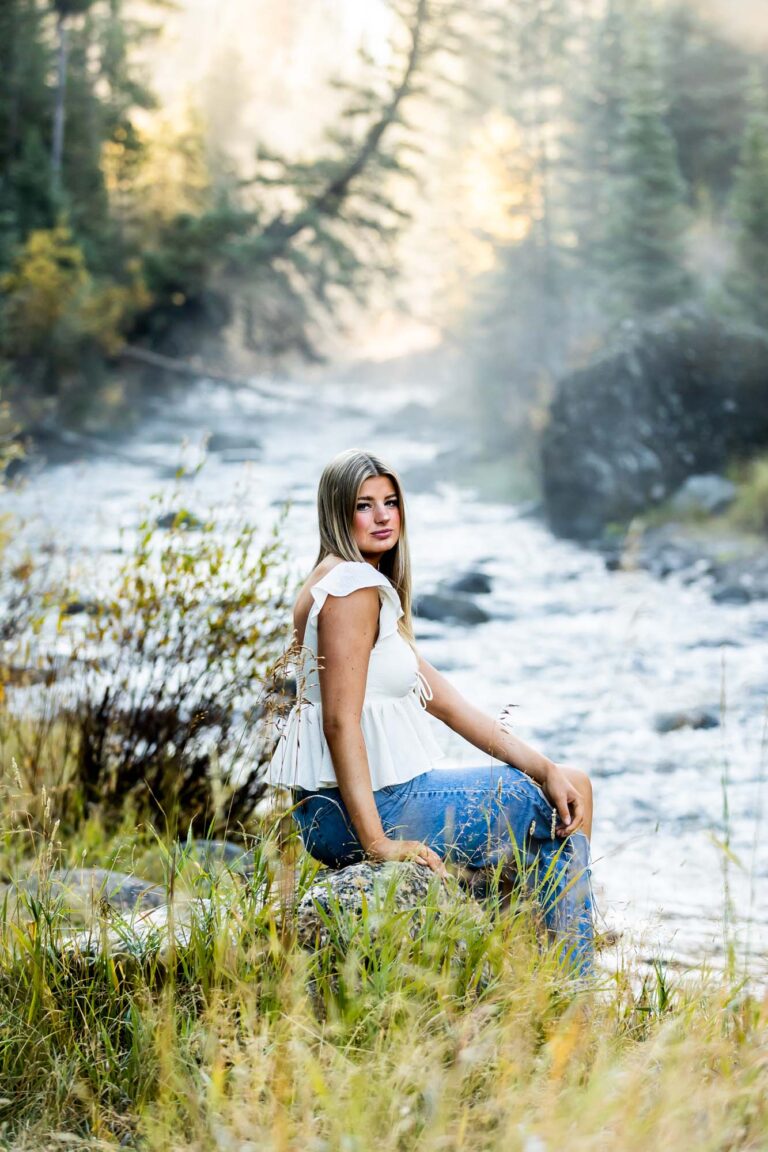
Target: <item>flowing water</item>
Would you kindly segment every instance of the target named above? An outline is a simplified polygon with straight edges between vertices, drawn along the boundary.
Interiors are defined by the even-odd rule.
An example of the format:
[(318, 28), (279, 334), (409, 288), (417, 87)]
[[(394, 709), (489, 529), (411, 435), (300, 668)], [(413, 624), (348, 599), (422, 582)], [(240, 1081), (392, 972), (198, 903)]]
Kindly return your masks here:
[[(607, 923), (625, 928), (624, 943), (646, 958), (662, 957), (685, 964), (703, 959), (720, 966), (731, 940), (737, 961), (760, 979), (768, 970), (768, 851), (761, 821), (765, 801), (768, 604), (715, 605), (702, 586), (657, 580), (642, 572), (608, 572), (598, 556), (555, 538), (522, 508), (482, 500), (430, 466), (443, 446), (429, 424), (395, 420), (400, 407), (436, 398), (414, 388), (397, 390), (296, 382), (264, 386), (258, 393), (205, 384), (164, 405), (120, 451), (42, 470), (3, 502), (25, 520), (24, 536), (34, 549), (49, 539), (61, 559), (108, 582), (126, 533), (136, 528), (152, 494), (163, 491), (182, 456), (180, 444), (216, 434), (205, 468), (183, 485), (183, 504), (194, 512), (240, 503), (267, 531), (285, 500), (291, 501), (286, 527), (293, 573), (304, 578), (316, 552), (314, 493), (321, 466), (339, 449), (363, 446), (391, 461), (405, 477), (416, 594), (470, 569), (481, 568), (492, 578), (493, 592), (477, 598), (492, 620), (474, 627), (418, 622), (420, 649), (469, 699), (495, 716), (512, 703), (515, 732), (553, 758), (589, 770), (595, 785), (594, 878)], [(712, 707), (722, 720), (718, 727), (658, 734), (653, 724), (656, 713), (697, 706)], [(489, 763), (489, 759), (431, 720), (443, 749), (456, 764)]]

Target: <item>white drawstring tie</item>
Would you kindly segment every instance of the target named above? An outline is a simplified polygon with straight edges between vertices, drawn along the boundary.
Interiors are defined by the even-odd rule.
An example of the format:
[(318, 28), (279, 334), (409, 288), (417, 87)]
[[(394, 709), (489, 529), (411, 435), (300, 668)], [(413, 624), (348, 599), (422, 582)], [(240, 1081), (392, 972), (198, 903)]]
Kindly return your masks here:
[(417, 670), (417, 679), (413, 689), (418, 693), (419, 704), (426, 710), (428, 703), (433, 700), (433, 692), (427, 680), (421, 671)]

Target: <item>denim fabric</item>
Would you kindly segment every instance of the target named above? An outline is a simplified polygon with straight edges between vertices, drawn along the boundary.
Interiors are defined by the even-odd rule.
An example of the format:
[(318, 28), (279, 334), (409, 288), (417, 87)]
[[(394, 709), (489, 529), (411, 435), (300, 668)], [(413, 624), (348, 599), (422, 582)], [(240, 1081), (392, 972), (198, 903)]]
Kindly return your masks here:
[[(385, 833), (390, 837), (424, 841), (440, 855), (474, 869), (489, 869), (506, 863), (522, 870), (541, 904), (547, 926), (563, 943), (563, 950), (577, 970), (585, 973), (590, 965), (593, 934), (588, 840), (580, 832), (563, 841), (554, 834), (553, 810), (540, 788), (527, 776), (505, 764), (479, 768), (434, 769), (400, 784), (389, 785), (373, 793)], [(323, 863), (336, 869), (361, 860), (364, 855), (337, 787), (314, 791), (294, 790), (294, 814), (307, 852)]]

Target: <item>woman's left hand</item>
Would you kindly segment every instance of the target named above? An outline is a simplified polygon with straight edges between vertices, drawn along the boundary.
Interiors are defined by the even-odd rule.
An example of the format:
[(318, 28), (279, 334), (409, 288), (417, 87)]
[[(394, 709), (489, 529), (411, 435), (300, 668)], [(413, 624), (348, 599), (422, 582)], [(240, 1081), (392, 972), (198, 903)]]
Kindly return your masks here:
[(540, 784), (550, 802), (555, 807), (560, 818), (560, 822), (556, 828), (557, 835), (562, 838), (569, 836), (584, 824), (584, 810), (582, 797), (560, 767), (553, 763), (546, 771), (545, 778)]

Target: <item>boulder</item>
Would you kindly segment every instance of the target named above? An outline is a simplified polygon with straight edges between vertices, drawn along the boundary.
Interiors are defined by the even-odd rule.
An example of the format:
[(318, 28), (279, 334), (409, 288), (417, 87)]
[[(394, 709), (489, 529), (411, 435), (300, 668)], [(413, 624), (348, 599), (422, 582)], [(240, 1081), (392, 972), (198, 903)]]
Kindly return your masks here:
[(45, 898), (54, 901), (62, 912), (88, 918), (107, 908), (119, 911), (132, 910), (136, 908), (155, 909), (166, 903), (167, 895), (163, 887), (133, 875), (99, 868), (73, 868), (55, 870), (42, 879), (37, 875), (31, 875), (15, 881), (13, 887), (17, 893), (26, 893), (38, 899)]
[(414, 600), (413, 614), (427, 620), (448, 623), (455, 623), (472, 626), (487, 622), (491, 618), (488, 612), (460, 593), (449, 593), (437, 592), (420, 595)]
[(233, 935), (240, 916), (227, 913), (246, 892), (249, 903), (263, 909), (266, 894), (247, 885), (253, 872), (251, 854), (230, 842), (201, 840), (182, 846), (179, 863), (197, 860), (212, 877), (223, 867), (243, 880), (228, 886), (206, 885), (206, 896), (196, 894), (199, 886), (181, 880), (170, 903), (167, 887), (127, 874), (96, 868), (57, 870), (42, 880), (34, 875), (16, 881), (10, 889), (17, 899), (17, 909), (23, 912), (25, 893), (55, 908), (60, 924), (59, 952), (73, 963), (88, 965), (99, 955), (108, 954), (116, 960), (163, 966), (170, 954), (189, 945), (197, 933), (206, 933), (213, 924), (217, 931), (231, 922)]
[(617, 346), (593, 363), (559, 382), (541, 443), (542, 476), (546, 516), (555, 533), (582, 541), (599, 538), (608, 524), (623, 525), (640, 512), (669, 498), (691, 475), (717, 473), (735, 456), (746, 456), (768, 445), (768, 336), (758, 330), (740, 327), (695, 309), (672, 311), (643, 326), (627, 325)]
[(415, 936), (423, 924), (427, 906), (447, 914), (460, 905), (468, 908), (472, 903), (454, 879), (442, 880), (425, 866), (410, 862), (372, 862), (364, 861), (338, 870), (328, 870), (321, 873), (299, 902), (296, 921), (297, 937), (302, 946), (312, 949), (325, 946), (335, 938), (347, 943), (365, 918), (367, 940), (375, 938), (378, 920), (383, 913), (399, 912), (408, 917), (408, 934)]
[(234, 874), (246, 877), (252, 877), (255, 867), (253, 851), (233, 842), (214, 839), (196, 839), (180, 846), (185, 861), (195, 861), (204, 871), (215, 874), (223, 869)]

